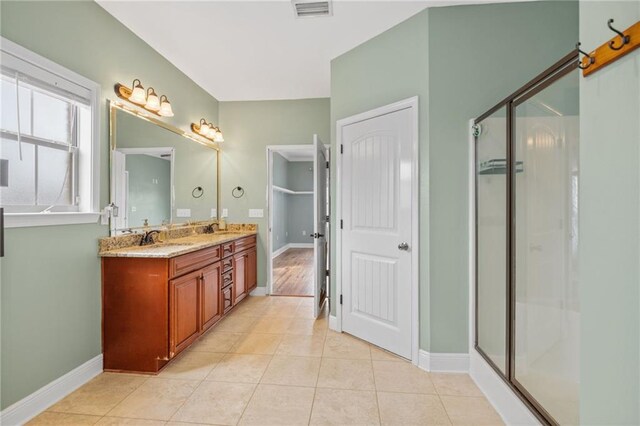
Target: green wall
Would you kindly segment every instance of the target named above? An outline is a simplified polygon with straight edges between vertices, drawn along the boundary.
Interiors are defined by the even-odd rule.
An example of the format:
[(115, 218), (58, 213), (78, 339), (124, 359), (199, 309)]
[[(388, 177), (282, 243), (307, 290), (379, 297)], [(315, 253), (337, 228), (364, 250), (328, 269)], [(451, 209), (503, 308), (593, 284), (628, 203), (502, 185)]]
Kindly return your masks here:
[[(430, 183), (429, 187), (431, 208), (429, 221), (431, 254), (430, 263), (430, 341), (427, 347), (433, 352), (468, 352), (468, 264), (469, 230), (468, 225), (469, 137), (468, 122), (481, 114), (574, 49), (578, 36), (578, 3), (573, 1), (539, 2), (432, 8), (429, 15), (429, 80), (430, 106), (428, 123)], [(455, 37), (451, 36), (451, 28), (456, 28)]]
[(331, 108), (332, 136), (335, 132), (336, 120), (418, 94), (420, 101), (420, 332), (420, 347), (431, 352), (463, 353), (468, 351), (468, 177), (468, 121), (486, 110), (570, 51), (577, 41), (578, 21), (577, 2), (566, 1), (446, 7), (428, 9), (332, 61)]
[[(1, 405), (3, 409), (101, 353), (100, 261), (97, 255), (97, 239), (108, 234), (107, 226), (91, 225), (74, 225), (33, 228), (9, 229), (6, 234), (6, 257), (1, 260)], [(95, 3), (55, 1), (31, 2), (1, 1), (0, 6), (0, 35), (97, 82), (102, 86), (101, 127), (101, 206), (108, 201), (108, 119), (107, 98), (114, 98), (113, 85), (117, 82), (128, 83), (137, 77), (146, 85), (152, 85), (158, 93), (168, 94), (176, 116), (166, 121), (186, 130), (191, 122), (196, 122), (203, 116), (215, 123), (218, 115), (218, 102)]]
[(143, 225), (145, 220), (150, 224), (160, 224), (164, 221), (169, 221), (171, 217), (171, 162), (167, 160), (153, 156), (142, 154), (127, 154), (126, 159), (126, 170), (128, 174), (128, 219), (131, 226), (138, 226)]
[[(421, 224), (420, 247), (420, 291), (421, 341), (425, 342), (428, 335), (427, 318), (423, 317), (428, 311), (428, 283), (429, 243), (427, 226), (429, 214), (429, 194), (427, 190), (429, 182), (429, 156), (428, 135), (426, 131), (429, 105), (428, 94), (428, 15), (430, 9), (417, 15), (335, 59), (331, 63), (331, 90), (332, 164), (336, 164), (335, 124), (336, 120), (417, 95), (419, 99), (420, 157), (420, 212)], [(335, 265), (336, 217), (336, 203), (332, 202), (332, 236), (331, 265)], [(336, 200), (336, 166), (331, 171), (331, 197)], [(331, 294), (335, 295), (335, 268), (331, 269)], [(336, 303), (334, 297), (331, 304), (331, 312), (335, 315)]]
[[(225, 137), (222, 155), (221, 208), (228, 208), (228, 222), (257, 223), (259, 232), (258, 247), (258, 286), (266, 286), (266, 278), (267, 234), (268, 225), (266, 196), (267, 176), (266, 147), (270, 145), (289, 145), (312, 144), (314, 132), (327, 144), (330, 139), (329, 122), (329, 98), (315, 99), (266, 101), (220, 102), (219, 122)], [(248, 209), (264, 209), (264, 218), (248, 218)], [(231, 192), (235, 186), (242, 186), (245, 190), (245, 195), (238, 199), (232, 197)]]
[[(580, 230), (581, 386), (581, 424), (599, 425), (640, 424), (640, 181), (640, 52), (636, 51), (586, 78), (581, 78), (580, 93), (581, 134), (580, 151)], [(640, 20), (640, 1), (596, 2), (586, 1), (580, 3), (580, 39), (586, 51), (590, 51), (610, 38), (611, 34), (606, 25), (608, 18), (615, 18), (615, 26), (624, 29)]]

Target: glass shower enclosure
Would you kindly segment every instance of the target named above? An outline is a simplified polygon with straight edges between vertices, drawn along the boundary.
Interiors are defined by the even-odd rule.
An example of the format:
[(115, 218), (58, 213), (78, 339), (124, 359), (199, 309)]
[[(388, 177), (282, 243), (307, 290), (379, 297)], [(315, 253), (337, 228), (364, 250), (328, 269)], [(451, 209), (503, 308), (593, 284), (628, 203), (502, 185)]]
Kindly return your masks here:
[(544, 423), (555, 424), (579, 424), (579, 342), (580, 320), (578, 263), (578, 231), (579, 77), (577, 52), (573, 52), (475, 120), (476, 250), (475, 348)]

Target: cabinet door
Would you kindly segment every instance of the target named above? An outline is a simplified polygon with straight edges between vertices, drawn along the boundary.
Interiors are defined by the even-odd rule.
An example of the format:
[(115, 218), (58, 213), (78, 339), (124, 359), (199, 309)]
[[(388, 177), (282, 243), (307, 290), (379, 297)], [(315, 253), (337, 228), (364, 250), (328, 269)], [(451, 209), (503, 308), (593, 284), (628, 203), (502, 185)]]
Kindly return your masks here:
[(202, 330), (204, 331), (219, 320), (222, 314), (222, 309), (220, 297), (221, 291), (221, 263), (219, 262), (202, 269), (201, 282), (201, 294)]
[(170, 333), (170, 357), (173, 357), (185, 348), (198, 337), (201, 328), (200, 303), (200, 283), (202, 274), (200, 270), (170, 281), (170, 308), (171, 312)]
[(257, 287), (257, 251), (255, 247), (247, 251), (246, 268), (246, 281), (247, 293)]
[(234, 285), (235, 291), (234, 304), (239, 302), (241, 300), (246, 296), (246, 273), (247, 255), (246, 251), (235, 255), (234, 258)]

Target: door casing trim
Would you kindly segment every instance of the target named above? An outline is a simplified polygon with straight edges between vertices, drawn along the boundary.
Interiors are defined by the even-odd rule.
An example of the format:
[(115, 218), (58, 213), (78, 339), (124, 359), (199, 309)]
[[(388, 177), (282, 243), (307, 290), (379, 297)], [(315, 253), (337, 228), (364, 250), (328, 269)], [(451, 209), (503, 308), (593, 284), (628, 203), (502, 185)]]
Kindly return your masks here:
[(336, 216), (334, 222), (336, 233), (336, 293), (332, 300), (336, 305), (336, 331), (342, 332), (342, 307), (338, 299), (342, 293), (342, 244), (343, 234), (338, 222), (342, 216), (342, 181), (343, 165), (339, 147), (342, 145), (342, 131), (345, 126), (406, 109), (412, 110), (412, 186), (411, 192), (412, 210), (411, 260), (412, 264), (411, 278), (411, 320), (412, 328), (411, 332), (412, 340), (411, 360), (414, 365), (418, 365), (419, 359), (419, 331), (420, 327), (419, 318), (419, 278), (420, 270), (419, 265), (420, 239), (419, 216), (419, 97), (416, 96), (335, 121), (336, 122)]

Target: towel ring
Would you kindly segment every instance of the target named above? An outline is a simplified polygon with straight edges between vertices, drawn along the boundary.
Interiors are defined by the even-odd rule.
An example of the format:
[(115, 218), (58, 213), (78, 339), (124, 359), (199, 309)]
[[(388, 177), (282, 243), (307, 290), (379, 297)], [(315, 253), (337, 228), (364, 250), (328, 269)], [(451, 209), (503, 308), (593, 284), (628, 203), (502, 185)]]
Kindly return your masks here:
[(245, 192), (243, 188), (239, 186), (236, 187), (232, 189), (232, 196), (235, 198), (241, 198), (244, 194)]
[(195, 198), (199, 198), (203, 196), (204, 192), (203, 188), (200, 186), (196, 186), (192, 191), (192, 196)]

